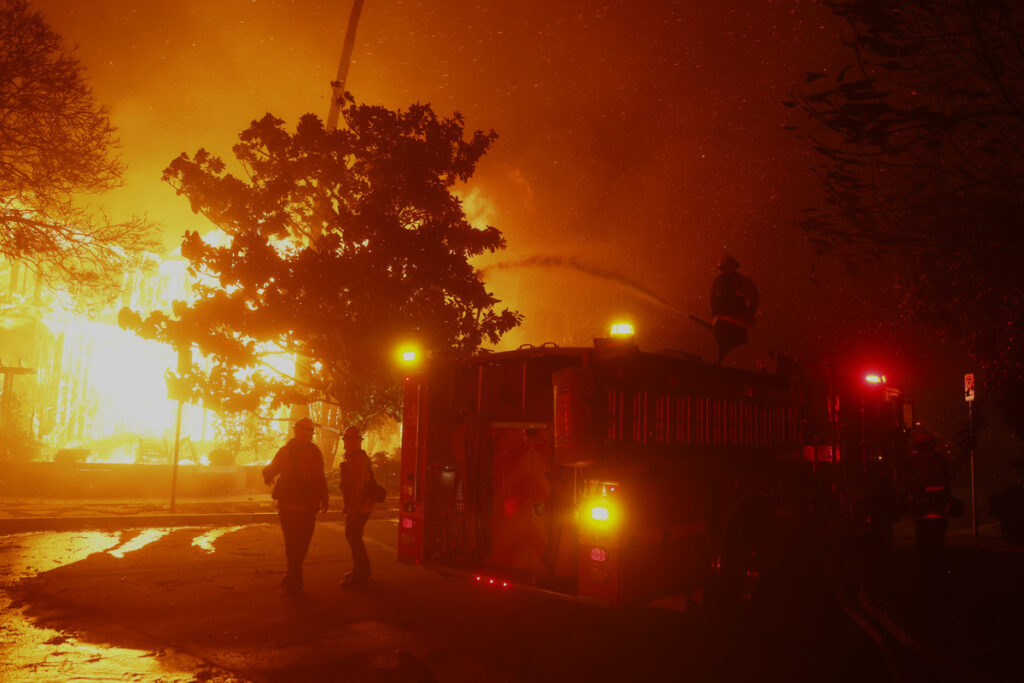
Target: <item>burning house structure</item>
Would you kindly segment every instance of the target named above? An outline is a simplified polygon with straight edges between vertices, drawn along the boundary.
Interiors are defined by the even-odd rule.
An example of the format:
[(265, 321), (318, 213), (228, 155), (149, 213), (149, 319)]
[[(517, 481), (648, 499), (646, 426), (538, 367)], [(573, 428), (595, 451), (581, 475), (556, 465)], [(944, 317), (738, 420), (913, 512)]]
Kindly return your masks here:
[[(173, 448), (177, 403), (168, 397), (166, 373), (176, 365), (176, 353), (167, 345), (143, 339), (117, 326), (117, 313), (124, 305), (137, 310), (169, 309), (173, 300), (187, 297), (192, 286), (185, 259), (172, 255), (164, 257), (153, 254), (125, 276), (121, 299), (100, 309), (85, 311), (62, 292), (50, 292), (32, 272), (11, 261), (0, 264), (0, 365), (26, 369), (5, 381), (3, 400), (3, 458), (13, 460), (51, 460), (58, 458), (91, 462), (169, 462)], [(183, 461), (206, 464), (208, 454), (225, 435), (218, 429), (217, 414), (200, 406), (184, 404), (182, 412), (180, 457)], [(264, 453), (245, 453), (241, 460), (256, 460)]]

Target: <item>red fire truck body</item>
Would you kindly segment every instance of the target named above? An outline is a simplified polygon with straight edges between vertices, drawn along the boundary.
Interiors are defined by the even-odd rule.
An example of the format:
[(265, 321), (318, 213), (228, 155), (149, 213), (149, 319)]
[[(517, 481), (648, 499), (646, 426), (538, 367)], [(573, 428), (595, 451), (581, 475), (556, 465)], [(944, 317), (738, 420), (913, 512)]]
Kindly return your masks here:
[(405, 380), (398, 556), (403, 561), (440, 564), (506, 580), (556, 590), (593, 603), (616, 606), (707, 586), (710, 580), (746, 592), (815, 516), (830, 514), (856, 528), (890, 519), (896, 483), (892, 474), (904, 431), (899, 392), (882, 385), (843, 392), (833, 384), (813, 403), (796, 365), (783, 363), (775, 373), (723, 367), (686, 354), (640, 352), (631, 340), (596, 340), (594, 348), (529, 347), (439, 365)]

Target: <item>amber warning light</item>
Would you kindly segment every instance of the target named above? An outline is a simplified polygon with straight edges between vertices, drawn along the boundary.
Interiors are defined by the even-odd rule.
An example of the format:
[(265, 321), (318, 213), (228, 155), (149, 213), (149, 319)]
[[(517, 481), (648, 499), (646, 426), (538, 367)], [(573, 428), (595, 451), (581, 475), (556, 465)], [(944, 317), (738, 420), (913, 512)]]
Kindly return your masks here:
[(612, 324), (610, 334), (614, 337), (634, 336), (634, 328), (631, 323), (622, 322)]
[(416, 366), (419, 364), (421, 354), (418, 348), (412, 344), (405, 344), (396, 349), (396, 355), (401, 366), (408, 368)]

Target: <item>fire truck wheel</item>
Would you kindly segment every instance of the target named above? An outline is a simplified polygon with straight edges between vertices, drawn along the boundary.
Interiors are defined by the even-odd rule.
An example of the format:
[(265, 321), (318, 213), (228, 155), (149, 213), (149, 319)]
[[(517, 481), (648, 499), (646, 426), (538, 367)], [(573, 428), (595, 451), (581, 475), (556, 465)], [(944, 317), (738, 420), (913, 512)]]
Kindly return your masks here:
[(778, 577), (778, 560), (773, 541), (775, 525), (771, 514), (762, 513), (749, 513), (732, 521), (726, 532), (712, 592), (713, 608), (728, 613), (740, 609), (756, 609), (763, 605)]

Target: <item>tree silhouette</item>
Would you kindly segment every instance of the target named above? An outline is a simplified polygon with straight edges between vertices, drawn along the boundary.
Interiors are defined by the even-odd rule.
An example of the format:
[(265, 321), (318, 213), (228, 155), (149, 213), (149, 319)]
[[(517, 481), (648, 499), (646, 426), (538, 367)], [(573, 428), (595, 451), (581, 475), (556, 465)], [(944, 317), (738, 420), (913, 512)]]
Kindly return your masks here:
[[(477, 131), (466, 141), (462, 116), (439, 118), (428, 105), (414, 105), (404, 112), (357, 104), (346, 94), (343, 113), (348, 128), (330, 131), (312, 113), (302, 116), (293, 134), (286, 131), (282, 121), (268, 114), (245, 130), (233, 150), (243, 177), (228, 172), (226, 163), (204, 150), (176, 158), (164, 172), (165, 180), (224, 232), (222, 243), (210, 243), (194, 232), (186, 233), (181, 251), (199, 278), (194, 302), (175, 304), (174, 317), (158, 311), (144, 320), (137, 313), (122, 310), (121, 323), (143, 335), (182, 346), (195, 344), (213, 363), (206, 372), (194, 365), (181, 379), (186, 393), (222, 403), (225, 408), (253, 410), (267, 398), (276, 404), (319, 399), (337, 405), (351, 418), (398, 412), (399, 384), (392, 354), (397, 343), (413, 338), (438, 358), (470, 354), (518, 324), (520, 315), (510, 310), (495, 311), (496, 299), (488, 292), (467, 259), (502, 248), (505, 242), (497, 228), (473, 228), (452, 190), (456, 183), (467, 181), (496, 135)], [(297, 378), (273, 363), (274, 355), (308, 359), (309, 377)]]
[(997, 0), (932, 1), (928, 0), (837, 0), (825, 2), (848, 26), (851, 62), (835, 73), (808, 72), (804, 88), (784, 104), (807, 116), (794, 127), (820, 156), (816, 169), (826, 191), (826, 203), (808, 212), (802, 225), (818, 251), (841, 256), (854, 268), (866, 259), (879, 259), (895, 266), (907, 321), (936, 330), (942, 337), (965, 345), (981, 366), (981, 396), (993, 399), (1004, 419), (1024, 438), (1024, 305), (1022, 205), (1024, 198), (1024, 30), (1019, 9)]
[(63, 48), (61, 39), (24, 0), (0, 0), (0, 255), (25, 265), (43, 281), (61, 285), (79, 293), (111, 295), (119, 288), (124, 267), (135, 253), (155, 246), (150, 227), (140, 219), (115, 224), (80, 203), (83, 195), (101, 193), (118, 184), (123, 169), (113, 152), (117, 141), (105, 109), (98, 105), (86, 81), (81, 63)]

